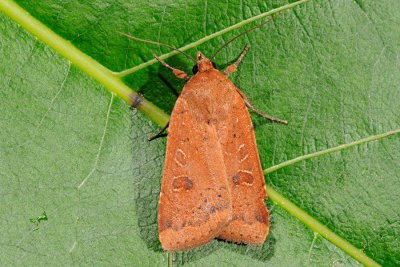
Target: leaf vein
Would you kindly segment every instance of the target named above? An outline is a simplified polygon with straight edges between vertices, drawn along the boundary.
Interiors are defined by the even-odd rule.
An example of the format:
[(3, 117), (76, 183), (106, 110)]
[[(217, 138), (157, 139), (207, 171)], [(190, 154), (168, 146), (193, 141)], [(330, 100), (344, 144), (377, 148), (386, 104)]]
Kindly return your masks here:
[(115, 94), (111, 93), (111, 97), (107, 112), (106, 119), (102, 135), (99, 145), (97, 153), (92, 168), (88, 174), (82, 181), (77, 188), (79, 191), (82, 187), (92, 175), (95, 171), (97, 167), (101, 152), (104, 142), (108, 127), (109, 120), (112, 108), (113, 98), (114, 100), (114, 95)]

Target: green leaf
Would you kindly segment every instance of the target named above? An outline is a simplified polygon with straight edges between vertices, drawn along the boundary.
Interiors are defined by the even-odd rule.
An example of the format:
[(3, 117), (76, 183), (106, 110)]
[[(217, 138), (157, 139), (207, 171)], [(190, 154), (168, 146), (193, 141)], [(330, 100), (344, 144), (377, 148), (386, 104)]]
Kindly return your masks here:
[[(0, 227), (2, 234), (0, 241), (0, 264), (5, 265), (97, 265), (167, 266), (167, 254), (160, 251), (156, 226), (156, 209), (166, 140), (147, 142), (147, 137), (157, 131), (157, 126), (140, 112), (131, 112), (125, 102), (109, 92), (91, 76), (71, 64), (56, 52), (28, 33), (2, 13), (0, 19), (0, 129)], [(399, 59), (400, 28), (399, 2), (394, 0), (372, 1), (313, 1), (290, 10), (262, 28), (236, 40), (217, 56), (216, 64), (222, 66), (235, 59), (247, 41), (251, 46), (250, 52), (232, 79), (260, 110), (290, 120), (289, 126), (268, 123), (255, 115), (253, 119), (261, 161), (265, 168), (293, 158), (398, 128), (400, 124)], [(400, 195), (399, 137), (393, 137), (288, 166), (266, 176), (268, 184), (335, 233), (366, 253), (368, 257), (385, 266), (400, 265), (400, 247), (397, 240), (400, 232)], [(167, 49), (137, 42), (118, 35), (118, 31), (180, 47), (198, 40), (246, 19), (283, 5), (285, 1), (247, 1), (211, 2), (163, 1), (158, 3), (114, 1), (17, 1), (25, 10), (82, 51), (113, 71), (123, 71), (151, 59), (153, 54), (168, 53)], [(308, 228), (270, 200), (271, 220), (271, 235), (263, 247), (239, 246), (217, 241), (203, 248), (174, 255), (176, 263), (198, 266), (302, 266), (359, 265), (349, 255)], [(171, 112), (175, 99), (166, 82), (179, 90), (184, 85), (156, 63), (123, 79), (127, 84), (167, 112)], [(208, 55), (243, 29), (236, 29), (187, 51), (193, 56), (198, 49)], [(179, 55), (168, 59), (169, 64), (190, 72), (193, 63)], [(32, 222), (31, 218), (40, 218), (44, 213), (48, 219)]]

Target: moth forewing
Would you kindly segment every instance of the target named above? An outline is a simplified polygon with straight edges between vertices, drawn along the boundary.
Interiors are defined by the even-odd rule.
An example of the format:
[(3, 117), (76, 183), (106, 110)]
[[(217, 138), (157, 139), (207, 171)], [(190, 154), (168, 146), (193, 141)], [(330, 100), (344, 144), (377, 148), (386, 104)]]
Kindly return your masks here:
[(212, 110), (214, 106), (208, 99), (214, 97), (205, 91), (208, 85), (198, 86), (198, 82), (204, 79), (203, 75), (200, 73), (192, 78), (185, 86), (175, 105), (170, 121), (166, 157), (162, 181), (158, 217), (159, 236), (163, 249), (169, 251), (179, 251), (199, 246), (207, 243), (220, 234), (223, 229), (232, 218), (232, 205), (224, 159), (216, 127), (210, 123), (215, 116), (205, 110)]

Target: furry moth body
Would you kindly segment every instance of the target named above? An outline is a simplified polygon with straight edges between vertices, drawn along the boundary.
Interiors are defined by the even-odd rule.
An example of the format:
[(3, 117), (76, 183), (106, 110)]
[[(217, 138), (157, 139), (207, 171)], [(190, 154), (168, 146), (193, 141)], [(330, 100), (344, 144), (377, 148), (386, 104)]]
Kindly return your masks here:
[(185, 73), (170, 67), (176, 76), (188, 80), (174, 107), (170, 120), (165, 161), (158, 210), (158, 223), (159, 239), (165, 251), (181, 251), (205, 244), (216, 238), (238, 243), (253, 244), (263, 244), (269, 232), (269, 214), (264, 203), (267, 197), (264, 178), (257, 149), (253, 127), (246, 105), (247, 100), (235, 85), (222, 73), (215, 68), (210, 60), (198, 52), (197, 59), (198, 72), (189, 80)]

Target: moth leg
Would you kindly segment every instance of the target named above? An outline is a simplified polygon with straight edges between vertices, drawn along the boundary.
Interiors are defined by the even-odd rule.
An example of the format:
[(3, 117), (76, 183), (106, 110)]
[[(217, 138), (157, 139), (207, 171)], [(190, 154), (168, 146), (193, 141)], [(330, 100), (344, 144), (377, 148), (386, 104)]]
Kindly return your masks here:
[(149, 137), (148, 136), (148, 141), (151, 141), (160, 137), (168, 136), (167, 135), (167, 133), (164, 133), (168, 127), (169, 125), (169, 121), (160, 131), (153, 135)]
[(273, 122), (281, 123), (284, 124), (288, 124), (288, 122), (289, 121), (277, 118), (276, 118), (267, 114), (263, 113), (256, 108), (254, 106), (240, 89), (236, 88), (237, 92), (240, 94), (244, 101), (247, 107), (254, 112), (262, 117), (267, 119)]
[(154, 56), (156, 60), (160, 62), (163, 66), (172, 71), (174, 75), (178, 78), (183, 79), (186, 81), (188, 81), (190, 78), (188, 74), (183, 71), (172, 67), (165, 62), (163, 60), (156, 56)]
[(250, 47), (250, 45), (248, 44), (246, 44), (245, 48), (244, 48), (239, 57), (234, 64), (229, 65), (225, 70), (224, 73), (227, 77), (228, 76), (232, 73), (236, 71), (239, 64), (240, 64), (247, 53)]

